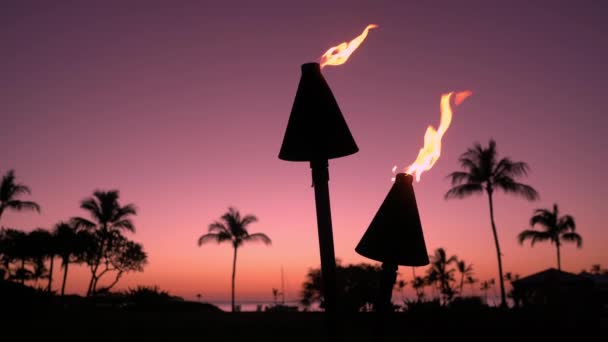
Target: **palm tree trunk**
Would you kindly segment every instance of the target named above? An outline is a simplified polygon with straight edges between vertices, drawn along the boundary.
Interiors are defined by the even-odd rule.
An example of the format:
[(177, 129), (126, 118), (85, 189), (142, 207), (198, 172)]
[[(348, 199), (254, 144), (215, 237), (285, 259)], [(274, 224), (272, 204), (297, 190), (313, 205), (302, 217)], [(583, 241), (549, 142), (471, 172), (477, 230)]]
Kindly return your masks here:
[(494, 212), (492, 194), (492, 190), (487, 190), (488, 194), (489, 202), (490, 215), (493, 234), (494, 239), (496, 248), (499, 272), (499, 280), (501, 292), (501, 302), (500, 307), (507, 307), (506, 300), (506, 296), (505, 292), (503, 275), (501, 255), (500, 247), (495, 223), (494, 218)]
[(232, 278), (232, 282), (231, 287), (232, 285), (231, 298), (231, 306), (232, 312), (235, 312), (235, 277), (236, 269), (237, 251), (238, 247), (234, 247), (233, 263)]
[(556, 244), (557, 254), (557, 260), (558, 270), (562, 271), (561, 270), (561, 264), (560, 249), (560, 245), (559, 240)]
[(49, 276), (47, 290), (50, 294), (51, 290), (53, 277), (54, 259), (54, 255), (51, 255), (50, 259)]
[(69, 262), (67, 263), (65, 263), (64, 268), (63, 282), (62, 283), (61, 294), (62, 298), (64, 295), (66, 283), (68, 271)]

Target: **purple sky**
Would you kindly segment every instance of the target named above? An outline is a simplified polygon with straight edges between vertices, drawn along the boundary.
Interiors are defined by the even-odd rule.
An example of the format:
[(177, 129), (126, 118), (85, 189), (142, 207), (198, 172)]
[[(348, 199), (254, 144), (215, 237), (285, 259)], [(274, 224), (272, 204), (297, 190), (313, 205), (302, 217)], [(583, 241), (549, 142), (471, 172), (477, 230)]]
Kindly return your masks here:
[[(313, 192), (308, 164), (283, 162), (277, 157), (300, 75), (300, 64), (317, 60), (329, 47), (356, 37), (370, 23), (379, 24), (345, 65), (323, 69), (361, 151), (357, 154), (330, 162), (331, 194), (336, 254), (344, 262), (365, 262), (353, 250), (390, 187), (391, 167), (405, 167), (416, 158), (427, 125), (438, 126), (440, 94), (469, 89), (475, 94), (455, 110), (452, 125), (443, 138), (443, 156), (415, 187), (429, 252), (440, 246), (474, 264), (478, 279), (496, 277), (496, 262), (485, 197), (444, 202), (449, 183), (445, 176), (458, 168), (457, 157), (476, 141), (497, 140), (499, 154), (528, 162), (533, 172), (524, 181), (539, 190), (542, 199), (536, 203), (502, 195), (496, 197), (496, 219), (503, 248), (505, 270), (525, 275), (556, 265), (554, 248), (547, 244), (518, 246), (515, 235), (527, 226), (533, 209), (558, 203), (563, 213), (573, 214), (585, 244), (581, 251), (568, 244), (562, 252), (562, 268), (577, 272), (597, 262), (607, 266), (608, 231), (599, 206), (608, 193), (604, 177), (608, 172), (605, 153), (608, 105), (606, 101), (608, 14), (601, 1), (563, 2), (435, 2), (423, 5), (396, 1), (308, 1), (299, 3), (282, 1), (154, 2), (126, 5), (121, 1), (86, 2), (8, 1), (0, 4), (0, 172), (15, 168), (19, 180), (31, 186), (34, 199), (43, 207), (42, 215), (5, 213), (1, 225), (22, 228), (49, 227), (59, 220), (83, 214), (77, 204), (95, 189), (120, 188), (122, 201), (135, 203), (140, 208), (134, 239), (143, 243), (151, 262), (144, 273), (126, 276), (121, 285), (154, 284), (185, 297), (228, 298), (231, 255), (229, 246), (196, 246), (197, 237), (231, 205), (261, 218), (250, 230), (266, 232), (273, 240), (273, 247), (245, 246), (240, 254), (237, 275), (238, 298), (271, 298), (271, 288), (279, 286), (281, 265), (286, 271), (288, 297), (295, 298), (308, 267), (319, 265)], [(84, 269), (71, 275), (68, 291), (82, 292), (86, 274)], [(408, 269), (400, 270), (406, 280), (411, 276)]]

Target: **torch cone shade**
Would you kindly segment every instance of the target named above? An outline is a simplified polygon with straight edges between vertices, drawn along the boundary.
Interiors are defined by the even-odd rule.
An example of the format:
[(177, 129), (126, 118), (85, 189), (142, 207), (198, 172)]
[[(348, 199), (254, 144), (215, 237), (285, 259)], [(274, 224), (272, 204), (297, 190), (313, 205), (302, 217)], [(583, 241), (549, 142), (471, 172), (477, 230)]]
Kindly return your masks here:
[(396, 176), (395, 181), (387, 196), (355, 250), (361, 255), (374, 260), (405, 266), (420, 266), (427, 265), (429, 261), (424, 239), (414, 192), (412, 184), (413, 179), (411, 175), (401, 173)]
[(357, 152), (358, 148), (345, 121), (340, 109), (329, 87), (322, 74), (318, 63), (308, 63), (302, 65), (302, 74), (279, 155), (280, 159), (288, 161), (302, 161), (325, 160), (346, 156)]

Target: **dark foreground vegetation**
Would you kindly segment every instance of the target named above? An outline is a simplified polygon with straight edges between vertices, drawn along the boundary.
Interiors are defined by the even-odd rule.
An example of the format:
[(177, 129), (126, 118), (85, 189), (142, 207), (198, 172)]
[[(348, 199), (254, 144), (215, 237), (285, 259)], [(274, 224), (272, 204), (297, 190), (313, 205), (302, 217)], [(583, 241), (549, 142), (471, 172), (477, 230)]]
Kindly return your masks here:
[[(142, 287), (123, 292), (90, 297), (70, 296), (60, 297), (12, 282), (0, 282), (1, 319), (3, 331), (19, 337), (19, 341), (145, 341), (149, 340), (178, 341), (326, 341), (324, 313), (320, 312), (224, 312), (210, 304), (185, 301), (154, 288)], [(455, 300), (448, 307), (436, 301), (410, 303), (406, 311), (392, 313), (383, 320), (387, 341), (394, 341), (454, 339), (458, 340), (527, 341), (572, 338), (586, 340), (593, 336), (605, 336), (608, 332), (608, 317), (602, 312), (580, 308), (576, 310), (510, 309), (490, 308), (474, 297), (470, 299)], [(376, 341), (375, 332), (378, 317), (372, 312), (341, 314), (338, 332), (341, 341)]]

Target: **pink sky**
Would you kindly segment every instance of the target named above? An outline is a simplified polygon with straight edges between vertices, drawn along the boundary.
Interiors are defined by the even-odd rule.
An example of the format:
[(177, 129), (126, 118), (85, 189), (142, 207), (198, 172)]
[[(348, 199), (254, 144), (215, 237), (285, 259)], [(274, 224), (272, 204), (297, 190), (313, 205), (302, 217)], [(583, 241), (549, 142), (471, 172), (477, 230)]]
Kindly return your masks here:
[[(553, 245), (519, 246), (515, 236), (526, 227), (534, 209), (558, 203), (562, 212), (573, 215), (585, 243), (582, 250), (566, 244), (562, 252), (562, 269), (577, 272), (597, 262), (607, 267), (608, 232), (599, 207), (608, 190), (603, 178), (608, 172), (604, 149), (608, 124), (605, 90), (608, 50), (604, 41), (608, 27), (598, 7), (573, 5), (477, 2), (409, 6), (400, 2), (307, 2), (298, 6), (280, 1), (204, 3), (194, 2), (179, 7), (149, 1), (144, 8), (119, 2), (55, 4), (23, 1), (0, 9), (2, 52), (0, 59), (0, 173), (15, 168), (18, 179), (33, 188), (31, 199), (42, 205), (42, 214), (5, 212), (1, 225), (25, 230), (52, 226), (57, 221), (84, 214), (78, 203), (97, 189), (120, 189), (122, 203), (134, 202), (139, 209), (133, 239), (142, 243), (150, 258), (144, 273), (126, 275), (119, 286), (155, 285), (189, 299), (199, 292), (208, 300), (229, 299), (231, 255), (230, 245), (196, 247), (196, 240), (230, 205), (260, 218), (249, 230), (271, 236), (273, 246), (247, 245), (240, 250), (237, 268), (237, 299), (272, 299), (271, 289), (280, 287), (281, 266), (285, 270), (287, 299), (296, 299), (307, 269), (320, 264), (313, 192), (308, 164), (283, 162), (277, 158), (300, 75), (300, 64), (317, 60), (329, 47), (355, 37), (369, 23), (379, 24), (345, 65), (323, 70), (361, 152), (330, 162), (330, 183), (336, 255), (344, 263), (368, 261), (353, 251), (391, 185), (391, 167), (406, 167), (417, 155), (427, 126), (439, 124), (439, 101), (441, 93), (471, 89), (475, 94), (455, 110), (451, 127), (444, 136), (442, 157), (415, 188), (428, 251), (440, 247), (474, 264), (476, 277), (484, 280), (498, 277), (486, 197), (447, 201), (442, 198), (450, 185), (445, 176), (458, 168), (457, 157), (477, 140), (485, 144), (494, 137), (500, 155), (528, 162), (532, 172), (524, 181), (539, 190), (542, 199), (534, 203), (501, 194), (496, 195), (496, 219), (503, 250), (504, 270), (525, 275), (557, 265)], [(85, 269), (74, 271), (68, 279), (68, 292), (83, 293), (87, 277)], [(401, 267), (400, 273), (409, 281), (412, 270)]]

